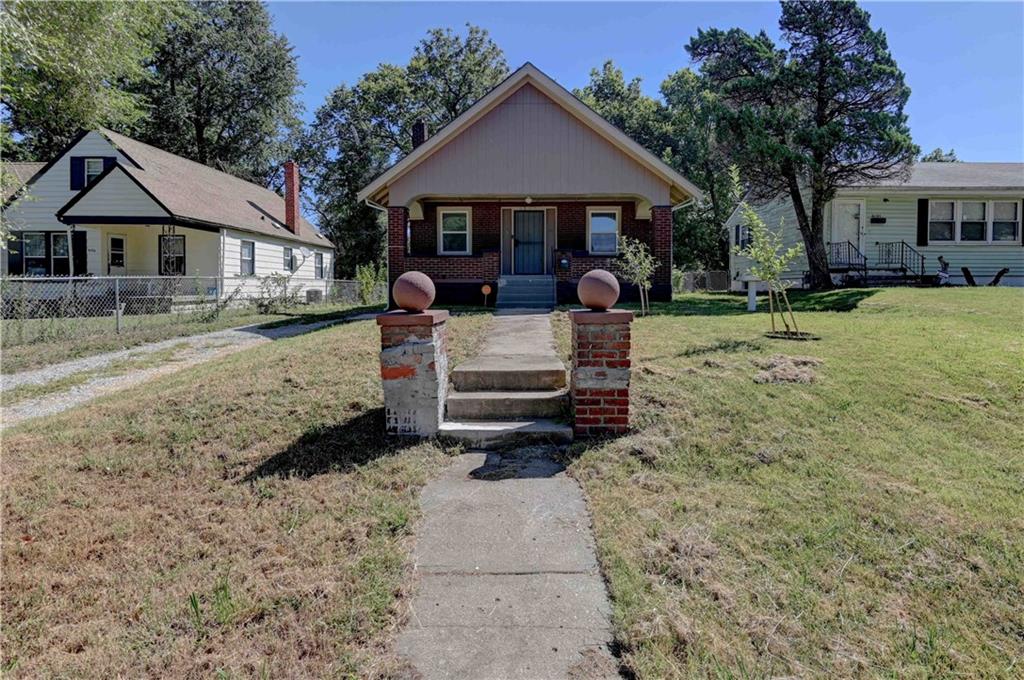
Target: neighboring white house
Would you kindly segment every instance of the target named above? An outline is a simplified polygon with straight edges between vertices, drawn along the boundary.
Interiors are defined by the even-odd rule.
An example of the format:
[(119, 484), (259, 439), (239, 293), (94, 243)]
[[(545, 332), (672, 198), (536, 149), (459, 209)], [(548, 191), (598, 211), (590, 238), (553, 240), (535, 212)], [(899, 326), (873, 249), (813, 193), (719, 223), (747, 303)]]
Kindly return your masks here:
[(304, 287), (327, 291), (333, 268), (333, 245), (299, 214), (298, 201), (298, 173), (293, 163), (286, 164), (286, 196), (102, 128), (81, 133), (63, 152), (46, 164), (4, 163), (5, 176), (22, 186), (5, 186), (2, 218), (15, 237), (2, 264), (6, 276), (148, 276), (203, 277), (205, 290), (223, 295), (253, 294), (259, 289), (259, 277), (276, 273), (287, 275)]
[[(986, 284), (1003, 269), (1009, 270), (1000, 281), (1002, 285), (1024, 286), (1024, 249), (1022, 239), (1022, 215), (1024, 211), (1024, 163), (916, 163), (907, 182), (889, 182), (843, 188), (824, 210), (825, 236), (834, 281), (867, 275), (872, 282), (934, 276), (939, 268), (938, 256), (947, 259), (952, 283), (965, 283), (962, 268), (967, 267), (980, 286)], [(770, 229), (778, 230), (781, 221), (785, 244), (803, 243), (791, 199), (786, 197), (751, 205)], [(726, 223), (730, 236), (730, 270), (733, 290), (744, 290), (749, 260), (731, 254), (733, 246), (749, 238), (741, 213), (737, 209)], [(803, 256), (792, 264), (788, 278), (799, 284), (808, 265)]]

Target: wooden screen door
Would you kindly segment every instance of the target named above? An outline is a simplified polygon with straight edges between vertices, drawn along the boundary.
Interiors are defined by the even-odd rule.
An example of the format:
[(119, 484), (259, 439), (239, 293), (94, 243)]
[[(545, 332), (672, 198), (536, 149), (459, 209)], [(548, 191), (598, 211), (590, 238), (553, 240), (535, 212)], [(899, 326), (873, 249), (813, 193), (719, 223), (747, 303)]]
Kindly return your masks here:
[(544, 210), (518, 210), (513, 213), (514, 217), (513, 228), (514, 243), (513, 274), (544, 274), (544, 231), (545, 227)]

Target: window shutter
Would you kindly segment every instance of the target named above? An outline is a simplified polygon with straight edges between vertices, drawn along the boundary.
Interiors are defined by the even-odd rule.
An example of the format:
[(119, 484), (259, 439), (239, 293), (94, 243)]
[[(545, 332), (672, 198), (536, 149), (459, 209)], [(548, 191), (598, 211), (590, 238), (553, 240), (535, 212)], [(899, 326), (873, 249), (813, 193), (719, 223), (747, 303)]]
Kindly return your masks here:
[(85, 182), (85, 157), (70, 157), (70, 189), (73, 191), (81, 190), (84, 186)]
[(928, 246), (928, 219), (929, 201), (925, 198), (917, 200), (917, 246)]
[(73, 231), (71, 240), (73, 264), (72, 267), (72, 275), (77, 276), (83, 276), (87, 274), (87, 234), (83, 231)]
[(117, 161), (116, 157), (103, 157), (103, 168), (104, 172), (108, 170), (115, 165)]
[(23, 237), (18, 233), (13, 233), (14, 239), (8, 243), (8, 267), (7, 271), (10, 276), (20, 276), (24, 274), (23, 262), (24, 244)]

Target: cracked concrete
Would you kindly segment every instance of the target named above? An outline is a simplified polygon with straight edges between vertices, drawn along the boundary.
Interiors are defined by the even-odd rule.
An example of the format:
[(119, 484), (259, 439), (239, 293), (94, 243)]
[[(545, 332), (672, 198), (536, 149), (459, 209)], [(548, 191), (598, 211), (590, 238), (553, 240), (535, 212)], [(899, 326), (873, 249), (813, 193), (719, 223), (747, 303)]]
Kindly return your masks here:
[(425, 487), (420, 502), (425, 515), (414, 553), (418, 580), (408, 623), (397, 639), (397, 648), (425, 680), (436, 678), (512, 679), (599, 678), (618, 677), (617, 666), (609, 651), (612, 636), (609, 618), (611, 609), (596, 558), (589, 516), (580, 488), (551, 457), (552, 447), (525, 447), (506, 453), (473, 452), (462, 455), (443, 474)]

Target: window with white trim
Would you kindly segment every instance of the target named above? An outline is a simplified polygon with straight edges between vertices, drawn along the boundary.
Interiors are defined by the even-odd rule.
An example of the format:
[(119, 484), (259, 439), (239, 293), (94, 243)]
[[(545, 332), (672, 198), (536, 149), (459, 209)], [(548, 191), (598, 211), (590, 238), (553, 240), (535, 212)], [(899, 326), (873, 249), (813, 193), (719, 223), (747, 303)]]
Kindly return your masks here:
[(294, 272), (295, 268), (295, 259), (293, 253), (293, 249), (290, 247), (283, 247), (283, 270), (289, 272)]
[(600, 208), (587, 208), (587, 239), (588, 251), (593, 254), (618, 254), (618, 241), (621, 225), (621, 213), (619, 208), (615, 207), (611, 208), (604, 207)]
[(315, 253), (315, 279), (323, 279), (325, 274), (324, 267), (324, 257), (323, 253)]
[(255, 245), (253, 241), (248, 241), (244, 240), (240, 242), (240, 274), (244, 276), (249, 275), (254, 275), (255, 271)]
[(47, 266), (46, 249), (47, 232), (25, 232), (22, 234), (23, 242), (22, 244), (24, 252), (24, 271), (26, 275), (33, 276), (45, 276), (50, 274)]
[(930, 201), (929, 206), (929, 227), (928, 231), (929, 241), (955, 241), (955, 201)]
[(928, 228), (929, 242), (941, 243), (986, 244), (1004, 244), (1020, 241), (1021, 229), (1020, 203), (1016, 201), (967, 199), (961, 200), (929, 200), (929, 217)]
[(51, 275), (56, 276), (71, 276), (69, 237), (67, 233), (59, 232), (51, 232)]
[(746, 249), (752, 242), (752, 232), (748, 225), (735, 225), (735, 245), (741, 249)]
[(992, 242), (1012, 242), (1019, 241), (1021, 236), (1021, 203), (1017, 201), (993, 201)]
[(104, 158), (84, 158), (84, 168), (85, 186), (90, 185), (95, 178), (102, 174), (104, 167)]
[(438, 254), (469, 254), (471, 250), (471, 211), (467, 208), (438, 208)]

